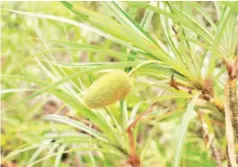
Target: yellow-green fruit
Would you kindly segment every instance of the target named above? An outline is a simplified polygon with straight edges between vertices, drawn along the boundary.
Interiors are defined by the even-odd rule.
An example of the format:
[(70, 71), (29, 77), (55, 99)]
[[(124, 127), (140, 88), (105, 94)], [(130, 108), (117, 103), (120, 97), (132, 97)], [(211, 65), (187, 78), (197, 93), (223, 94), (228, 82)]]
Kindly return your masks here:
[(90, 108), (98, 108), (106, 106), (116, 102), (117, 101), (123, 99), (128, 93), (131, 90), (132, 86), (132, 82), (128, 75), (124, 72), (118, 70), (104, 75), (94, 82), (86, 91), (83, 97), (83, 99), (86, 105)]

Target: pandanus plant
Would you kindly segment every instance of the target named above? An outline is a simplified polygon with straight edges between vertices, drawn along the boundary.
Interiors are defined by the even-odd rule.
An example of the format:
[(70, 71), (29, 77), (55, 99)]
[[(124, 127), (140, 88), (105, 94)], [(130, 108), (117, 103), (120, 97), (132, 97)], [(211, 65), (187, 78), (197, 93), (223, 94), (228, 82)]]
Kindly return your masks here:
[[(96, 166), (123, 166), (130, 165), (134, 167), (159, 166), (215, 166), (221, 167), (226, 164), (233, 167), (237, 166), (235, 145), (238, 138), (238, 104), (237, 93), (238, 61), (238, 3), (234, 2), (97, 2), (91, 4), (80, 2), (61, 2), (64, 7), (69, 10), (73, 20), (58, 16), (7, 9), (7, 11), (23, 15), (37, 17), (43, 19), (52, 20), (78, 27), (82, 32), (79, 42), (45, 39), (41, 39), (48, 49), (33, 56), (40, 68), (48, 78), (42, 81), (33, 75), (21, 66), (22, 71), (15, 76), (4, 75), (4, 81), (15, 78), (33, 82), (42, 87), (16, 104), (4, 110), (8, 112), (21, 103), (41, 94), (51, 93), (69, 107), (70, 114), (64, 116), (55, 114), (45, 115), (42, 119), (61, 123), (74, 127), (77, 131), (70, 136), (62, 134), (53, 133), (50, 138), (63, 144), (57, 153), (42, 158), (38, 160), (32, 160), (27, 164), (31, 166), (53, 156), (59, 157), (64, 153), (78, 152), (82, 157), (88, 157), (92, 160), (79, 161), (83, 164), (87, 163)], [(88, 52), (87, 62), (79, 62), (73, 58), (71, 62), (59, 62), (51, 55), (55, 52), (64, 51), (70, 51), (82, 54)], [(163, 129), (167, 121), (173, 126), (168, 135)], [(199, 136), (204, 138), (205, 149), (198, 141), (189, 141), (189, 139), (199, 140)], [(52, 56), (41, 59), (36, 57), (47, 53)], [(100, 39), (94, 44), (92, 36), (96, 36)], [(12, 152), (5, 159), (12, 157), (17, 152)], [(191, 127), (190, 124), (199, 126), (201, 130)], [(93, 33), (91, 37), (83, 34), (83, 32)], [(197, 150), (207, 150), (205, 155)], [(27, 64), (32, 57), (20, 64)], [(80, 154), (84, 150), (88, 150), (88, 154)], [(185, 145), (188, 152), (187, 156), (184, 151)], [(213, 160), (208, 159), (210, 153)], [(59, 163), (56, 157), (55, 165)]]

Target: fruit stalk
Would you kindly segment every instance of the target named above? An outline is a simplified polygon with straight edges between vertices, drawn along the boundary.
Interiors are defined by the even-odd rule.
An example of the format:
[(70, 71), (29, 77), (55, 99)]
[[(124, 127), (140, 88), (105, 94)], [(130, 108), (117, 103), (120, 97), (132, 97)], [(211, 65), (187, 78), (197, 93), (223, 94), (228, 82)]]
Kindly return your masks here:
[(130, 148), (130, 157), (128, 161), (128, 163), (132, 165), (134, 167), (140, 167), (140, 159), (138, 155), (136, 153), (136, 146), (133, 136), (133, 129), (136, 125), (138, 121), (139, 121), (145, 116), (151, 112), (153, 108), (157, 103), (155, 102), (150, 105), (150, 106), (146, 111), (142, 113), (128, 126), (127, 131), (129, 140)]

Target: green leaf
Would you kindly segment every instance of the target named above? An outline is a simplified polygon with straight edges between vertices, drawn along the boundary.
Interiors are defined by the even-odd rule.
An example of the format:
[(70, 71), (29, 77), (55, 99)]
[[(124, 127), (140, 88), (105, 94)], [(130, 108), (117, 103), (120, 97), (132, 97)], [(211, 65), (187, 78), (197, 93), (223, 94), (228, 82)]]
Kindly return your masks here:
[(174, 156), (173, 163), (173, 167), (179, 167), (180, 165), (180, 160), (182, 152), (182, 147), (184, 143), (185, 138), (190, 121), (196, 117), (196, 112), (194, 110), (195, 104), (198, 99), (199, 95), (197, 93), (197, 96), (196, 94), (188, 105), (187, 109), (183, 116), (181, 125), (179, 129), (179, 135), (177, 139), (177, 143)]
[(103, 141), (104, 142), (108, 142), (108, 140), (104, 137), (106, 136), (104, 136), (95, 130), (78, 121), (76, 121), (64, 116), (57, 115), (51, 114), (53, 115), (46, 115), (42, 118), (45, 120), (55, 121), (69, 125), (79, 129), (80, 130), (81, 130), (89, 134), (90, 135), (91, 135), (99, 140)]

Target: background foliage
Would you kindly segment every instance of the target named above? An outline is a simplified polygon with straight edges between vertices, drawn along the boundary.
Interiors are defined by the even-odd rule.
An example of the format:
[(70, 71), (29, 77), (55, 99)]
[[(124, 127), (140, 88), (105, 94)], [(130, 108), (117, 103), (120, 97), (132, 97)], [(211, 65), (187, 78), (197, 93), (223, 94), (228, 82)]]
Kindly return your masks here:
[[(224, 63), (233, 63), (238, 53), (238, 3), (234, 2), (3, 2), (1, 17), (1, 68), (2, 72), (1, 79), (2, 88), (1, 92), (2, 114), (1, 142), (3, 163), (20, 166), (66, 166), (92, 166), (96, 167), (129, 166), (133, 160), (131, 144), (127, 129), (131, 123), (142, 116), (133, 129), (133, 137), (136, 144), (136, 156), (140, 158), (140, 165), (144, 167), (155, 166), (168, 167), (172, 166), (199, 167), (203, 166), (212, 167), (226, 164), (226, 145), (224, 117), (224, 86), (228, 77)], [(91, 83), (105, 73), (115, 69), (120, 69), (128, 72), (132, 70), (130, 75), (134, 82), (134, 86), (126, 99), (101, 109), (90, 110), (85, 107), (82, 100), (82, 94)], [(237, 88), (237, 81), (233, 84)], [(135, 167), (137, 162), (132, 163)]]

